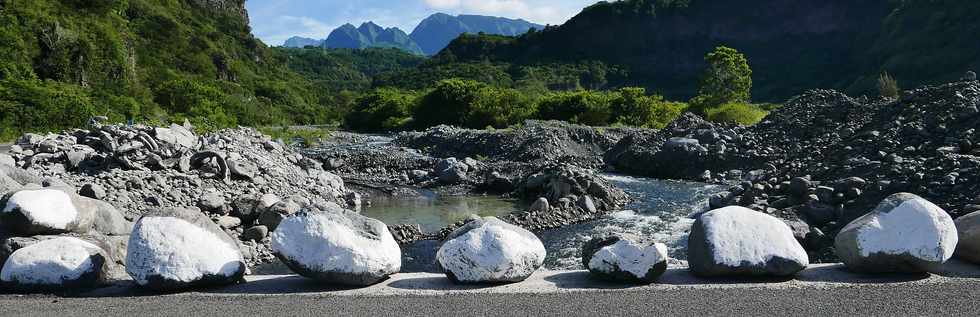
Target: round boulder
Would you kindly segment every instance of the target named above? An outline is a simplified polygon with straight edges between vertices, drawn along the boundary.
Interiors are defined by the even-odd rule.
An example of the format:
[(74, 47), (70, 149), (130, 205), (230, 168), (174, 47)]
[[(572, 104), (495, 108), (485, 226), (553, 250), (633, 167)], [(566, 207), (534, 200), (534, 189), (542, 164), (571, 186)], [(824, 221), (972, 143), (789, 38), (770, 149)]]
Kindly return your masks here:
[(9, 232), (19, 235), (29, 236), (33, 235), (58, 234), (71, 232), (84, 233), (92, 228), (96, 208), (91, 204), (82, 202), (78, 197), (64, 190), (52, 188), (43, 188), (39, 189), (25, 189), (12, 192), (7, 194), (0, 203), (4, 206), (0, 213), (0, 222)]
[(655, 281), (667, 270), (667, 246), (661, 243), (645, 243), (631, 237), (619, 236), (605, 236), (591, 239), (582, 247), (582, 258), (584, 266), (594, 275), (603, 279), (647, 284)]
[(327, 210), (305, 209), (281, 221), (272, 235), (272, 248), (277, 257), (291, 269), (298, 274), (324, 283), (357, 286), (365, 286), (375, 284), (384, 280), (401, 269), (401, 250), (385, 224), (380, 221), (338, 208)]
[(974, 263), (980, 264), (980, 211), (965, 215), (959, 218), (954, 221), (958, 234), (958, 242), (956, 248), (955, 255), (961, 258)]
[(804, 269), (810, 262), (805, 250), (795, 238), (790, 227), (782, 221), (772, 216), (742, 207), (731, 206), (704, 213), (694, 224), (689, 235), (688, 246), (688, 261), (691, 271), (696, 275), (709, 277), (718, 276), (791, 276)]
[(108, 257), (106, 251), (92, 243), (73, 237), (59, 237), (42, 241), (14, 251), (0, 270), (0, 283), (9, 288), (23, 291), (60, 290), (95, 287), (104, 282)]
[(193, 209), (174, 208), (153, 211), (142, 216), (135, 225), (129, 240), (126, 261), (126, 272), (140, 285), (157, 291), (172, 291), (194, 287), (215, 286), (230, 284), (241, 280), (246, 268), (242, 254), (237, 243), (201, 212)]
[(437, 262), (451, 281), (458, 283), (496, 283), (519, 282), (527, 278), (542, 265), (546, 256), (546, 251), (542, 242), (532, 233), (522, 228), (507, 223), (493, 217), (474, 219), (450, 234), (437, 253)]
[(886, 198), (871, 212), (855, 220), (843, 228), (838, 234), (835, 241), (836, 253), (851, 271), (866, 273), (920, 273), (937, 269), (954, 254), (958, 239), (956, 226), (945, 210), (916, 195), (907, 193), (898, 193)]

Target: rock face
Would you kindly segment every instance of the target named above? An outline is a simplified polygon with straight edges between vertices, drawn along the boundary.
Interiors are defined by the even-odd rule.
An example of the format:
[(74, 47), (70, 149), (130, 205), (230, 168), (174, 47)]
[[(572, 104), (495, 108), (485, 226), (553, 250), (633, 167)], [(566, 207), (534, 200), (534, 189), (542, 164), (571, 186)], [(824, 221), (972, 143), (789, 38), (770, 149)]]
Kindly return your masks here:
[(381, 282), (401, 269), (401, 251), (385, 224), (377, 220), (365, 217), (336, 207), (329, 210), (307, 209), (283, 220), (272, 234), (272, 248), (278, 258), (295, 272), (303, 276), (325, 283), (358, 286), (366, 286)]
[(109, 257), (105, 250), (93, 244), (74, 237), (59, 237), (53, 239), (45, 240), (17, 250), (9, 257), (0, 270), (0, 283), (10, 288), (22, 291), (57, 290), (63, 290), (79, 288), (89, 288), (97, 286), (105, 280), (105, 270)]
[(84, 233), (91, 229), (94, 219), (94, 210), (81, 205), (79, 198), (60, 190), (48, 188), (40, 189), (24, 189), (7, 194), (1, 201), (4, 207), (0, 213), (0, 223), (12, 233), (24, 235), (57, 234), (71, 232)]
[(810, 263), (807, 253), (795, 238), (789, 226), (777, 218), (742, 207), (733, 206), (709, 211), (696, 220), (690, 232), (688, 246), (688, 262), (693, 273), (700, 276), (727, 276), (742, 275), (765, 276), (790, 276), (804, 269)]
[(972, 262), (980, 264), (980, 210), (958, 218), (954, 221), (958, 234), (958, 242), (956, 248), (955, 255)]
[(907, 272), (912, 273), (925, 272), (936, 269), (953, 256), (958, 241), (957, 230), (953, 220), (943, 209), (916, 195), (901, 192), (885, 199), (872, 211), (866, 215), (855, 220), (842, 229), (835, 239), (836, 253), (851, 271), (874, 273), (882, 272)]
[(592, 274), (604, 279), (637, 283), (651, 283), (657, 280), (667, 269), (667, 246), (661, 243), (644, 243), (633, 237), (611, 236), (593, 238), (582, 247), (582, 258), (583, 264)]
[(532, 233), (524, 229), (504, 222), (492, 217), (474, 219), (451, 234), (437, 252), (437, 263), (445, 272), (448, 278), (457, 283), (501, 283), (522, 281), (528, 277), (542, 265), (546, 255), (545, 249), (541, 241)]
[(245, 271), (245, 264), (238, 244), (198, 210), (173, 208), (160, 210), (148, 213), (137, 221), (130, 238), (126, 260), (126, 271), (140, 285), (157, 291), (171, 291), (195, 287), (224, 285), (240, 281)]

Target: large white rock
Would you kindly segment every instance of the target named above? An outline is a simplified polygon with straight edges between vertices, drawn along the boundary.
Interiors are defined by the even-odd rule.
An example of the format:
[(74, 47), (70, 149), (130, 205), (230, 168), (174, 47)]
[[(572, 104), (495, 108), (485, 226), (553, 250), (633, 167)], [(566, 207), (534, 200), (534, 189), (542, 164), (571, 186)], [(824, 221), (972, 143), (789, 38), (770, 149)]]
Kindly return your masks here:
[(380, 221), (349, 212), (336, 207), (331, 210), (305, 209), (281, 221), (271, 236), (273, 253), (297, 274), (326, 283), (359, 286), (371, 285), (382, 281), (401, 270), (401, 250), (385, 224)]
[(507, 223), (493, 217), (474, 219), (448, 236), (446, 241), (439, 249), (436, 256), (438, 265), (444, 270), (448, 278), (457, 283), (488, 283), (519, 282), (527, 278), (542, 265), (547, 253), (542, 242), (532, 233), (522, 228)]
[(898, 193), (884, 199), (874, 210), (850, 223), (839, 232), (835, 240), (836, 253), (851, 271), (873, 273), (880, 272), (925, 272), (937, 269), (953, 255), (958, 241), (956, 226), (946, 211), (932, 203), (916, 195), (908, 193)]
[(980, 264), (980, 212), (974, 212), (956, 219), (954, 222), (958, 233), (958, 240), (955, 255), (971, 262)]
[(661, 243), (644, 243), (633, 237), (619, 236), (594, 237), (584, 245), (582, 249), (583, 264), (592, 274), (605, 279), (638, 283), (651, 283), (655, 281), (666, 271), (668, 258), (666, 245)]
[(240, 281), (245, 271), (245, 265), (242, 254), (236, 242), (199, 211), (192, 209), (175, 208), (153, 211), (140, 218), (135, 225), (129, 240), (126, 261), (126, 272), (140, 285), (154, 290), (171, 291), (194, 287), (224, 285)]
[(193, 148), (198, 142), (196, 135), (191, 131), (180, 125), (173, 124), (168, 128), (155, 128), (154, 130), (156, 138), (166, 144), (186, 148)]
[(94, 209), (83, 205), (78, 196), (72, 194), (69, 189), (41, 188), (39, 189), (24, 189), (12, 192), (5, 196), (1, 202), (4, 208), (0, 212), (0, 223), (10, 232), (21, 235), (57, 234), (71, 232), (84, 233), (91, 229), (94, 219)]
[(790, 276), (804, 269), (810, 262), (805, 250), (795, 238), (790, 227), (782, 221), (772, 216), (742, 207), (732, 206), (705, 212), (694, 224), (689, 235), (688, 248), (688, 263), (692, 272), (700, 276), (727, 276), (740, 275), (763, 276)]
[(95, 287), (104, 281), (107, 262), (109, 258), (106, 251), (92, 243), (73, 237), (59, 237), (42, 241), (17, 250), (11, 254), (0, 270), (0, 281), (6, 286), (23, 291), (81, 288)]

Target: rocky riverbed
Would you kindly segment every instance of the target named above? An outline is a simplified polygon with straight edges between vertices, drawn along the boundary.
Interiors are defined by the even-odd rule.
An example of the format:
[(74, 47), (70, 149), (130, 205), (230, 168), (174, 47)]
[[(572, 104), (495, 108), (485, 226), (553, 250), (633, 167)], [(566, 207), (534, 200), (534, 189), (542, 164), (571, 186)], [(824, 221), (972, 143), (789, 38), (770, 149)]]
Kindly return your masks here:
[[(657, 240), (670, 240), (662, 252), (676, 259), (686, 259), (685, 237), (702, 211), (738, 205), (769, 215), (757, 221), (775, 229), (772, 219), (780, 219), (789, 229), (778, 236), (797, 240), (813, 262), (836, 261), (834, 237), (851, 221), (870, 212), (884, 199), (902, 191), (924, 199), (954, 219), (980, 209), (980, 139), (975, 130), (980, 124), (980, 83), (972, 79), (907, 91), (898, 100), (854, 98), (832, 91), (813, 90), (793, 99), (756, 126), (745, 127), (707, 122), (692, 114), (686, 114), (662, 130), (587, 127), (558, 122), (529, 121), (522, 126), (504, 130), (472, 130), (441, 126), (422, 131), (383, 136), (338, 132), (313, 147), (299, 150), (246, 127), (199, 135), (188, 124), (164, 127), (111, 125), (94, 120), (89, 128), (50, 134), (26, 134), (0, 156), (0, 193), (28, 190), (28, 197), (45, 188), (65, 193), (43, 192), (85, 207), (73, 227), (30, 234), (0, 231), (0, 260), (28, 245), (62, 235), (77, 237), (111, 250), (106, 259), (122, 266), (129, 226), (143, 215), (163, 209), (185, 208), (206, 218), (243, 250), (242, 262), (250, 266), (274, 261), (271, 234), (283, 220), (306, 209), (359, 209), (381, 199), (412, 199), (421, 195), (501, 197), (522, 202), (520, 209), (499, 218), (544, 236), (544, 244), (565, 257), (535, 258), (536, 264), (568, 269), (576, 258), (566, 240), (582, 244), (591, 237), (567, 233), (569, 227), (599, 234), (623, 234), (605, 229), (630, 225), (610, 220), (639, 215), (658, 218)], [(658, 200), (612, 179), (603, 172), (698, 182), (683, 205), (636, 205), (636, 200)], [(411, 243), (457, 236), (470, 229), (461, 220), (436, 230), (411, 223), (388, 223), (387, 230), (405, 250), (428, 249)], [(654, 246), (631, 240), (619, 247)], [(657, 195), (673, 195), (669, 189)]]

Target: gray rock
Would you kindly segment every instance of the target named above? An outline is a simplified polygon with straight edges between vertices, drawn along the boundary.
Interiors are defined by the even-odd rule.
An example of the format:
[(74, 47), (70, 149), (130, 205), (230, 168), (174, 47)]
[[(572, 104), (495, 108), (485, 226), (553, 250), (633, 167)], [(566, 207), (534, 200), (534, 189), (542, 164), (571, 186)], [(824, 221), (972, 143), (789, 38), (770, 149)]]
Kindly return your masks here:
[(86, 183), (81, 187), (79, 191), (79, 195), (90, 198), (95, 199), (102, 199), (106, 197), (106, 191), (101, 185), (90, 183)]
[(210, 192), (210, 191), (202, 195), (197, 204), (200, 208), (206, 211), (215, 212), (224, 211), (226, 203), (224, 196), (222, 194), (215, 192)]
[(874, 210), (850, 223), (839, 232), (835, 240), (836, 253), (849, 269), (856, 272), (871, 273), (897, 272), (916, 273), (926, 272), (937, 269), (954, 254), (958, 239), (956, 227), (952, 219), (943, 209), (916, 195), (907, 193), (898, 193), (884, 199)]
[(245, 262), (237, 242), (197, 209), (170, 208), (152, 211), (144, 215), (137, 221), (129, 242), (126, 260), (126, 271), (140, 286), (159, 291), (174, 291), (196, 287), (227, 285), (241, 280), (246, 270)]
[(618, 235), (594, 237), (583, 245), (581, 253), (583, 265), (594, 275), (606, 280), (621, 281), (632, 283), (653, 283), (666, 271), (668, 258), (666, 245), (659, 243), (645, 243), (634, 237)]
[(230, 170), (231, 175), (238, 177), (244, 178), (250, 180), (254, 179), (258, 173), (258, 168), (254, 165), (250, 163), (245, 161), (235, 160), (228, 160), (228, 167)]
[(975, 72), (971, 71), (967, 71), (961, 79), (961, 80), (966, 81), (976, 81), (977, 79), (977, 75)]
[(221, 228), (227, 229), (231, 229), (237, 227), (241, 225), (241, 220), (238, 218), (230, 216), (220, 216), (216, 222)]
[(288, 201), (280, 201), (267, 209), (258, 217), (258, 223), (267, 226), (269, 230), (275, 230), (283, 219), (298, 212), (302, 209), (302, 206), (290, 200)]
[(790, 180), (789, 193), (798, 198), (806, 197), (809, 193), (809, 188), (811, 187), (811, 183), (807, 178), (797, 177)]
[(541, 197), (540, 197), (534, 201), (535, 202), (530, 205), (529, 211), (534, 212), (547, 212), (550, 210), (550, 206), (548, 201), (547, 198)]
[(269, 234), (269, 228), (264, 225), (258, 225), (249, 228), (245, 230), (242, 234), (242, 240), (247, 241), (251, 240), (255, 241), (260, 242)]
[(0, 153), (0, 165), (4, 165), (11, 166), (11, 167), (16, 166), (16, 160), (8, 154), (4, 154)]
[(182, 126), (173, 124), (168, 128), (154, 128), (156, 138), (163, 144), (167, 144), (173, 146), (177, 146), (185, 148), (193, 148), (197, 143), (197, 138), (194, 133)]
[(577, 202), (578, 207), (582, 208), (585, 212), (592, 213), (596, 213), (597, 209), (594, 202), (590, 196), (581, 196)]
[(92, 227), (93, 230), (107, 236), (129, 235), (132, 230), (133, 224), (127, 220), (122, 213), (111, 204), (107, 202), (86, 197), (78, 197), (85, 207), (84, 208), (94, 208), (94, 219)]

